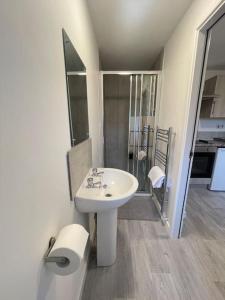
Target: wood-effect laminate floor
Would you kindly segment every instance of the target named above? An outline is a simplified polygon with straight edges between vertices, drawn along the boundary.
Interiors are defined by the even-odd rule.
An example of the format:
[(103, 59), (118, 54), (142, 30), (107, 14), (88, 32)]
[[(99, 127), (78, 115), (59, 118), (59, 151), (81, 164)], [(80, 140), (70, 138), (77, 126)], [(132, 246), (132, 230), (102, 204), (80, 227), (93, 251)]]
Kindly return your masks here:
[(187, 238), (194, 238), (211, 240), (216, 239), (225, 239), (225, 192), (218, 192), (208, 191), (207, 186), (201, 185), (192, 185), (189, 191), (187, 203), (186, 208), (186, 216), (182, 233), (182, 237)]
[[(97, 268), (94, 258), (90, 261), (82, 300), (120, 300), (124, 299), (149, 300), (181, 300), (220, 300), (225, 299), (225, 244), (224, 217), (223, 212), (225, 205), (225, 199), (223, 194), (216, 194), (214, 199), (210, 201), (208, 192), (204, 189), (200, 190), (190, 189), (189, 198), (187, 208), (187, 217), (185, 221), (184, 228), (183, 237), (178, 240), (169, 239), (165, 227), (159, 222), (127, 220), (118, 220), (118, 240), (117, 261), (113, 266), (106, 268)], [(209, 223), (203, 217), (206, 212)], [(217, 214), (220, 219), (221, 220), (217, 220)]]

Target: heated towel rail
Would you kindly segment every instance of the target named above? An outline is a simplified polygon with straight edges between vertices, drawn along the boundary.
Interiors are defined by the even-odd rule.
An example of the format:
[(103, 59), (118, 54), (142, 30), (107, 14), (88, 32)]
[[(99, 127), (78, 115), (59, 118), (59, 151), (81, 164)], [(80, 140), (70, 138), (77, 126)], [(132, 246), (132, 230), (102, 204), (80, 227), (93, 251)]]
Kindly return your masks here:
[(155, 188), (151, 187), (152, 197), (154, 202), (164, 224), (167, 220), (168, 200), (168, 174), (170, 155), (171, 146), (173, 131), (172, 127), (171, 126), (168, 130), (162, 129), (161, 129), (157, 127), (155, 135), (154, 155), (153, 158), (153, 165), (156, 166), (156, 165), (164, 169), (165, 175), (165, 177), (162, 188)]

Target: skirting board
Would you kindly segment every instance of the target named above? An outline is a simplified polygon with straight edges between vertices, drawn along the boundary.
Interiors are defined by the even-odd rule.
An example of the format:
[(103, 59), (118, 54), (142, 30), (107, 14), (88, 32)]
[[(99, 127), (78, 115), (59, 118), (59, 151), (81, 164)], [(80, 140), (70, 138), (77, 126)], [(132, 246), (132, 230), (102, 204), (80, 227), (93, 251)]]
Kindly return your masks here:
[(90, 257), (90, 252), (91, 246), (90, 239), (87, 246), (85, 257), (86, 257), (86, 258), (85, 262), (83, 266), (83, 278), (81, 280), (81, 287), (80, 289), (79, 298), (77, 299), (82, 300), (83, 293), (86, 279), (87, 275), (87, 271)]
[(210, 184), (211, 180), (210, 178), (190, 178), (190, 184), (194, 184), (192, 185), (197, 184), (203, 184), (205, 185)]
[(151, 194), (149, 193), (136, 192), (134, 195), (135, 196), (142, 197), (142, 196), (146, 197), (147, 196), (151, 196)]
[[(96, 230), (95, 221), (88, 224), (91, 225), (92, 225), (92, 230), (90, 230), (90, 238), (87, 246), (86, 255), (86, 260), (84, 266), (84, 272), (81, 285), (79, 297), (79, 300), (82, 300), (83, 293), (86, 279), (87, 275), (88, 266), (90, 258), (91, 247), (91, 243), (92, 244), (96, 234)], [(91, 214), (93, 218), (94, 220), (94, 214)], [(89, 219), (90, 221), (91, 217), (89, 214)]]

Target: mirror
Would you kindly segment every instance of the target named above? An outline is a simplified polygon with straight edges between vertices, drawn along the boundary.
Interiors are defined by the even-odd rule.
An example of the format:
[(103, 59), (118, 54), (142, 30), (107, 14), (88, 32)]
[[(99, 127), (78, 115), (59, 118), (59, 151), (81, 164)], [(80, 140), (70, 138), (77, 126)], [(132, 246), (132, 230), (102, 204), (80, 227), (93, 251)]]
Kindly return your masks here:
[(88, 112), (87, 94), (86, 73), (86, 69), (83, 63), (65, 31), (65, 30), (62, 31), (63, 37), (64, 54), (65, 62), (65, 66), (67, 87), (68, 105), (69, 113), (70, 129), (71, 141), (71, 145), (74, 146), (85, 140), (89, 138)]

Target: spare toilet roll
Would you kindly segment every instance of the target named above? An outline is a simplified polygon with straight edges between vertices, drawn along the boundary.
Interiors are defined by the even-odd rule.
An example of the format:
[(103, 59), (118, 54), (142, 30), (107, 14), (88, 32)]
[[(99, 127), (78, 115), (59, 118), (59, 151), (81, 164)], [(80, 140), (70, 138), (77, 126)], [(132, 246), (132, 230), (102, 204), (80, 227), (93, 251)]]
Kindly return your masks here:
[(78, 224), (72, 224), (67, 226), (62, 229), (57, 237), (54, 245), (48, 256), (51, 257), (60, 257), (62, 256), (67, 258), (68, 260), (67, 264), (53, 263), (47, 263), (48, 270), (49, 269), (56, 274), (64, 276), (72, 273), (79, 269), (82, 260), (84, 256), (86, 246), (89, 234), (84, 228), (84, 227)]

